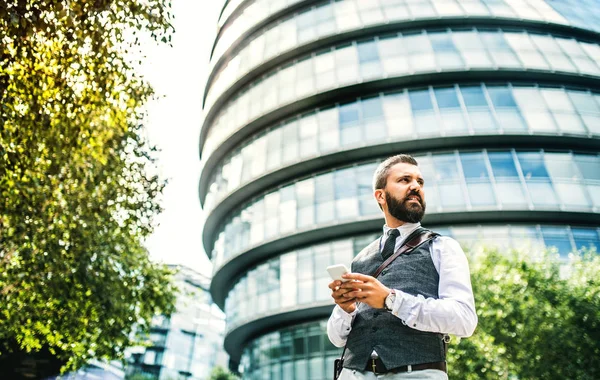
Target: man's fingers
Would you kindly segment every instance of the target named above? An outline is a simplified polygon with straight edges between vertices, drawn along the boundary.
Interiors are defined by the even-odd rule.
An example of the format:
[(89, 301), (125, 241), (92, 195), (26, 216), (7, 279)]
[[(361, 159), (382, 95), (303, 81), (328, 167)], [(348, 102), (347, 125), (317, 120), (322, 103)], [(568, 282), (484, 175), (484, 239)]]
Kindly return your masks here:
[(352, 288), (339, 287), (338, 290), (335, 291), (335, 293), (337, 293), (341, 295), (342, 294), (347, 293), (353, 290)]
[(354, 298), (359, 299), (363, 299), (369, 297), (370, 293), (369, 292), (361, 291), (353, 291), (345, 294), (344, 297)]
[(350, 289), (348, 290), (357, 289), (366, 289), (371, 287), (372, 286), (370, 283), (366, 283), (361, 281), (352, 281), (354, 282), (349, 282), (343, 283), (340, 287), (340, 289)]
[(344, 295), (352, 291), (352, 289), (341, 288), (337, 290), (336, 289), (333, 293), (332, 291), (332, 296), (334, 299), (338, 299), (339, 298), (344, 297)]
[(328, 284), (328, 287), (332, 290), (338, 290), (342, 282), (338, 280), (337, 280)]
[(345, 298), (343, 299), (338, 301), (337, 303), (339, 304), (343, 304), (343, 305), (351, 303), (356, 302), (356, 300), (355, 298), (351, 298), (345, 299)]
[(338, 296), (332, 295), (333, 298), (335, 303), (341, 306), (345, 306), (353, 303), (357, 301), (356, 300), (355, 297), (347, 297), (346, 294), (348, 293), (344, 293), (344, 294)]
[(358, 273), (348, 273), (341, 276), (345, 279), (353, 280), (357, 280), (365, 282), (369, 282), (375, 279), (374, 278), (374, 277)]

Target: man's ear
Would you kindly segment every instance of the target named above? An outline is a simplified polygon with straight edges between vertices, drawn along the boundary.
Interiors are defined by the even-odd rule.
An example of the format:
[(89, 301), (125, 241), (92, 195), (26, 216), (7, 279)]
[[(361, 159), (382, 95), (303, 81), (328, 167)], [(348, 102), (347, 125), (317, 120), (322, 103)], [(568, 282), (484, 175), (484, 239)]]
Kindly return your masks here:
[(385, 192), (383, 189), (378, 189), (374, 191), (374, 196), (379, 205), (382, 206), (386, 203)]

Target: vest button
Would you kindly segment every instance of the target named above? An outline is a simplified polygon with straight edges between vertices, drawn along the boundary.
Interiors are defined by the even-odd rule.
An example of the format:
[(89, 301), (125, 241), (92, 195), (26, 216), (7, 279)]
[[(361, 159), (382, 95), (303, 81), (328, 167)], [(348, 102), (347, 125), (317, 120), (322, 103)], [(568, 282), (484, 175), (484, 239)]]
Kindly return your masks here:
[(379, 329), (377, 327), (372, 327), (372, 332), (375, 332)]

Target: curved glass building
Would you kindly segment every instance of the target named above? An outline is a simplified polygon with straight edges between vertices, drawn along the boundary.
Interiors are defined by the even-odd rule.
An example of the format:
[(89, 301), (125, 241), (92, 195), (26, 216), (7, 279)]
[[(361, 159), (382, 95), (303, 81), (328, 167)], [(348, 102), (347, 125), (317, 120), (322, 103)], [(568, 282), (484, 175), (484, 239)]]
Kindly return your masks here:
[(242, 371), (247, 379), (329, 379), (333, 357), (341, 352), (329, 343), (324, 331), (333, 304), (329, 295), (326, 265), (351, 262), (352, 257), (379, 233), (384, 220), (372, 195), (371, 175), (379, 161), (398, 152), (414, 154), (425, 177), (428, 208), (423, 225), (459, 239), (464, 245), (487, 243), (502, 247), (557, 248), (561, 256), (585, 246), (600, 246), (600, 0), (231, 0), (225, 2), (218, 25), (204, 97), (204, 119), (199, 144), (203, 167), (198, 192), (207, 216), (203, 232), (203, 244), (215, 267), (210, 294), (227, 315), (225, 347), (231, 358), (231, 369)]

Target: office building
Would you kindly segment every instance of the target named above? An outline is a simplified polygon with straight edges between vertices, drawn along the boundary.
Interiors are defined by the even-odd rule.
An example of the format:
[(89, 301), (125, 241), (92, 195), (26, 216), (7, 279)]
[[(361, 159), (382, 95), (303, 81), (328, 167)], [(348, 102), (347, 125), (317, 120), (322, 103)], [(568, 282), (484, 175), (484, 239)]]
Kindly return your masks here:
[(186, 267), (180, 266), (173, 266), (177, 271), (175, 278), (175, 282), (179, 289), (176, 305), (176, 311), (168, 318), (159, 315), (153, 320), (149, 339), (152, 343), (147, 347), (141, 347), (131, 350), (128, 354), (129, 358), (125, 371), (128, 375), (140, 374), (158, 380), (207, 380), (213, 368), (218, 365), (227, 367), (228, 358), (223, 349), (224, 315), (212, 301), (208, 289), (210, 279)]
[(198, 193), (207, 216), (202, 241), (215, 267), (210, 294), (227, 315), (225, 346), (234, 369), (239, 368), (247, 379), (325, 379), (331, 376), (331, 361), (341, 351), (330, 344), (323, 332), (332, 307), (325, 267), (334, 263), (349, 263), (354, 255), (381, 232), (383, 218), (372, 196), (372, 174), (379, 161), (398, 152), (415, 155), (426, 181), (427, 212), (423, 225), (454, 237), (467, 246), (475, 242), (533, 249), (555, 246), (562, 255), (585, 246), (600, 245), (600, 0), (328, 0), (226, 0), (219, 20), (204, 97), (204, 119), (199, 144), (203, 166)]

